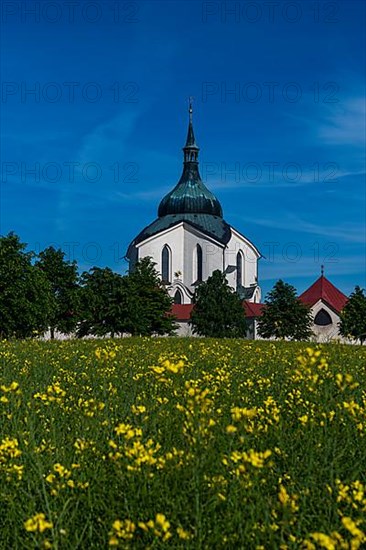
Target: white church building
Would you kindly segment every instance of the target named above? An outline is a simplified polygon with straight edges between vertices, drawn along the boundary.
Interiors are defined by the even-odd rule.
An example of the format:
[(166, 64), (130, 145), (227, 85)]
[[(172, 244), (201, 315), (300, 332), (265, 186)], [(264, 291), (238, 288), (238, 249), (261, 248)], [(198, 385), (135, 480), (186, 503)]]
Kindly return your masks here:
[[(156, 219), (142, 230), (129, 245), (126, 256), (129, 261), (129, 270), (133, 271), (136, 262), (145, 257), (151, 257), (173, 301), (172, 314), (177, 318), (177, 335), (188, 336), (193, 334), (189, 323), (193, 306), (193, 297), (196, 286), (209, 278), (216, 269), (224, 273), (229, 284), (238, 294), (241, 299), (248, 325), (247, 338), (258, 339), (258, 321), (267, 305), (261, 303), (261, 291), (258, 281), (258, 264), (261, 254), (253, 243), (240, 232), (224, 220), (222, 207), (219, 201), (207, 188), (201, 178), (199, 171), (199, 149), (195, 139), (192, 120), (192, 108), (190, 104), (188, 131), (186, 142), (183, 148), (183, 167), (182, 174), (177, 184), (160, 202)], [(313, 339), (320, 342), (325, 342), (335, 339), (340, 339), (339, 328), (340, 314), (349, 299), (324, 276), (324, 270), (322, 265), (321, 276), (298, 297), (311, 310)], [(63, 334), (57, 333), (57, 338), (68, 338)], [(44, 335), (47, 340), (50, 336), (49, 332)]]
[(201, 178), (199, 171), (199, 149), (195, 139), (192, 120), (192, 105), (189, 109), (189, 122), (186, 143), (183, 149), (184, 156), (182, 174), (177, 184), (160, 202), (157, 219), (142, 230), (130, 244), (126, 255), (129, 262), (129, 269), (133, 270), (136, 261), (145, 257), (151, 257), (176, 305), (186, 305), (191, 304), (196, 285), (205, 280), (216, 270), (224, 271), (230, 286), (237, 290), (242, 299), (254, 303), (260, 303), (261, 292), (258, 282), (258, 261), (261, 255), (256, 246), (243, 235), (224, 220), (222, 207), (219, 201), (207, 188)]

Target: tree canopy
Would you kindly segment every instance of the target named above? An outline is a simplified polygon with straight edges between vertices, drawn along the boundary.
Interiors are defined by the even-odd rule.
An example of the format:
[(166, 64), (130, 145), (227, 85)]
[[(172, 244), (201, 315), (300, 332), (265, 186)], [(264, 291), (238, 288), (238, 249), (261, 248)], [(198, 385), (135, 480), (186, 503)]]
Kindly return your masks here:
[(88, 335), (104, 336), (109, 334), (113, 337), (117, 334), (125, 332), (126, 326), (126, 312), (127, 290), (124, 277), (119, 274), (115, 273), (109, 268), (102, 268), (94, 267), (88, 272), (84, 272), (81, 277), (80, 304), (80, 322), (76, 333), (80, 337)]
[(31, 252), (25, 252), (26, 244), (22, 243), (17, 235), (10, 233), (6, 236), (0, 237), (0, 337), (5, 338), (24, 338), (34, 336), (45, 331), (49, 324), (52, 306), (51, 288), (46, 276), (38, 267), (32, 264), (35, 255)]
[(104, 336), (108, 334), (112, 336), (125, 333), (144, 336), (170, 334), (174, 331), (175, 323), (170, 313), (172, 302), (150, 258), (144, 258), (136, 264), (134, 271), (130, 274), (125, 276), (120, 275), (107, 268), (94, 268), (89, 272), (82, 275), (80, 322), (77, 333), (81, 336), (92, 334), (99, 336)]
[(127, 281), (129, 292), (129, 321), (130, 319), (129, 332), (133, 335), (157, 335), (172, 334), (176, 328), (176, 324), (174, 319), (170, 313), (173, 301), (169, 295), (165, 286), (161, 280), (154, 263), (148, 256), (137, 262), (135, 266), (134, 271), (127, 276)]
[(351, 294), (348, 301), (340, 314), (340, 323), (339, 327), (341, 335), (360, 341), (361, 345), (366, 339), (366, 296), (363, 289), (358, 286), (356, 286), (354, 291)]
[(36, 265), (45, 275), (50, 284), (52, 301), (52, 310), (49, 319), (49, 326), (52, 339), (56, 330), (68, 334), (74, 331), (78, 320), (78, 307), (79, 297), (78, 274), (76, 261), (72, 262), (65, 260), (65, 253), (59, 249), (57, 250), (51, 246), (40, 252)]
[(258, 321), (258, 330), (261, 337), (266, 338), (273, 338), (296, 340), (308, 340), (312, 333), (311, 329), (312, 321), (310, 308), (304, 304), (298, 299), (296, 289), (291, 285), (281, 280), (279, 280), (268, 294), (264, 302), (265, 305), (262, 310), (262, 315)]
[(225, 275), (217, 269), (206, 281), (199, 284), (196, 289), (193, 299), (194, 307), (191, 316), (190, 322), (193, 332), (201, 336), (220, 338), (244, 337), (246, 334), (247, 326), (244, 309), (241, 301), (238, 295), (228, 284)]

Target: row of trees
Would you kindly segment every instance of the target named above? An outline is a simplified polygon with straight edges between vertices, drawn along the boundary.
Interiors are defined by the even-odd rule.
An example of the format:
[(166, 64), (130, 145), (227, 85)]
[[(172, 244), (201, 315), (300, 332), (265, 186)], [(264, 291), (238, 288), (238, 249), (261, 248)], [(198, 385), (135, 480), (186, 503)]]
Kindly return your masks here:
[(66, 334), (74, 333), (80, 337), (90, 335), (101, 336), (128, 333), (133, 335), (170, 334), (174, 332), (175, 323), (170, 313), (172, 302), (150, 259), (144, 259), (138, 263), (134, 273), (123, 276), (107, 268), (99, 268), (95, 267), (79, 276), (76, 261), (66, 261), (64, 252), (48, 247), (37, 256), (32, 252), (25, 252), (26, 245), (22, 243), (17, 235), (12, 233), (0, 239), (0, 338), (23, 338), (35, 336), (50, 330), (51, 338), (55, 336), (56, 331)]
[[(35, 336), (49, 330), (52, 339), (57, 331), (66, 334), (74, 333), (79, 337), (90, 335), (101, 336), (109, 335), (114, 336), (126, 333), (133, 335), (172, 334), (177, 326), (171, 313), (172, 301), (151, 260), (147, 257), (138, 262), (133, 273), (123, 276), (107, 268), (93, 268), (79, 276), (76, 261), (66, 261), (64, 252), (48, 247), (37, 256), (32, 252), (25, 252), (26, 245), (16, 235), (12, 233), (0, 238), (0, 338), (23, 338)], [(193, 299), (194, 307), (190, 321), (194, 334), (217, 338), (228, 337), (245, 337), (248, 328), (243, 305), (236, 292), (230, 287), (224, 275), (217, 270), (206, 281), (197, 286)], [(265, 338), (275, 338), (297, 340), (307, 340), (312, 334), (312, 319), (309, 307), (299, 301), (295, 287), (279, 280), (266, 298), (258, 324), (259, 335)], [(357, 286), (341, 314), (340, 334), (363, 342), (366, 338), (366, 297), (362, 289)]]

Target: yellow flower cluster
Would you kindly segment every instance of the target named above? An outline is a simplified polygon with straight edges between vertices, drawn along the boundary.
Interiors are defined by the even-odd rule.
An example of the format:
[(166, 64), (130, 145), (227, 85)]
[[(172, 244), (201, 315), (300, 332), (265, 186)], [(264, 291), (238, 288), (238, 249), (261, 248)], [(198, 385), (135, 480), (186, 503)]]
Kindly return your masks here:
[(18, 460), (22, 453), (19, 447), (19, 443), (17, 439), (13, 438), (5, 437), (0, 444), (0, 474), (5, 473), (6, 480), (10, 480), (13, 476), (19, 480), (21, 480), (23, 475), (24, 466), (20, 464)]
[[(137, 530), (140, 538), (144, 533), (149, 534), (165, 542), (172, 537), (171, 526), (165, 515), (161, 513), (157, 513), (154, 520), (142, 521), (138, 521), (137, 525), (129, 519), (121, 520), (116, 520), (113, 522), (112, 529), (109, 534), (110, 535), (109, 542), (109, 546), (119, 546), (121, 540), (123, 541), (132, 540)], [(179, 538), (186, 540), (190, 539), (190, 534), (182, 528), (178, 526), (177, 531)]]
[(248, 470), (247, 466), (250, 465), (255, 468), (261, 469), (266, 465), (271, 466), (271, 463), (266, 463), (266, 461), (272, 454), (272, 450), (267, 450), (263, 452), (258, 452), (251, 449), (247, 452), (243, 452), (235, 451), (231, 453), (229, 457), (225, 457), (221, 460), (224, 465), (229, 467), (230, 471), (233, 475), (239, 476), (242, 474), (247, 472)]
[(341, 520), (342, 525), (351, 537), (350, 540), (347, 535), (343, 536), (337, 531), (332, 531), (330, 535), (320, 532), (315, 532), (310, 534), (310, 539), (304, 540), (303, 547), (307, 550), (315, 550), (318, 548), (323, 548), (327, 550), (362, 550), (366, 541), (366, 534), (357, 526), (361, 523), (361, 519), (356, 522), (349, 517), (343, 516)]
[(299, 509), (299, 507), (297, 503), (298, 499), (298, 495), (289, 495), (289, 494), (286, 489), (282, 484), (280, 484), (279, 489), (278, 498), (280, 503), (286, 508), (293, 513), (297, 512)]
[(87, 399), (79, 398), (77, 404), (78, 406), (85, 415), (89, 417), (93, 417), (98, 411), (102, 411), (105, 407), (105, 403), (97, 400), (93, 398), (89, 399)]
[(336, 479), (337, 502), (342, 502), (350, 505), (354, 509), (359, 510), (364, 513), (366, 513), (366, 489), (365, 485), (358, 480), (356, 480), (348, 484), (344, 484), (340, 479)]
[(235, 421), (239, 421), (243, 419), (245, 420), (248, 419), (254, 418), (258, 413), (258, 412), (256, 408), (252, 408), (248, 409), (249, 408), (232, 407), (231, 410), (232, 419)]
[(31, 532), (38, 532), (43, 533), (45, 530), (53, 528), (53, 523), (47, 520), (44, 513), (38, 513), (24, 522), (24, 527), (26, 531)]
[(124, 521), (119, 520), (115, 520), (112, 526), (112, 530), (110, 533), (109, 546), (119, 546), (119, 539), (128, 540), (132, 539), (137, 525), (128, 519), (122, 520)]
[(114, 359), (116, 356), (116, 351), (113, 349), (109, 349), (98, 347), (95, 351), (95, 355), (98, 360), (104, 360), (106, 361), (110, 359)]
[(359, 383), (358, 382), (354, 382), (354, 380), (353, 376), (349, 373), (341, 374), (343, 373), (337, 373), (335, 379), (336, 377), (336, 383), (338, 387), (341, 391), (345, 391), (347, 389), (352, 390), (356, 389), (359, 385)]
[(13, 394), (17, 395), (21, 394), (21, 391), (19, 387), (19, 383), (15, 381), (14, 381), (9, 385), (1, 385), (0, 387), (1, 393), (2, 391), (4, 395), (0, 395), (0, 403), (9, 403), (9, 394)]
[(51, 402), (62, 403), (63, 398), (65, 397), (66, 393), (60, 386), (60, 382), (56, 382), (52, 385), (48, 386), (46, 392), (42, 393), (38, 392), (33, 395), (34, 399), (38, 399), (42, 401), (45, 405), (49, 405)]
[[(76, 488), (84, 489), (89, 486), (89, 482), (83, 482), (85, 483), (79, 481), (75, 482), (71, 477), (72, 471), (68, 469), (61, 464), (56, 462), (53, 467), (53, 471), (47, 475), (45, 479), (50, 486), (50, 491), (51, 495), (56, 496), (62, 489), (69, 488), (73, 489)], [(74, 470), (80, 468), (79, 464), (74, 463), (71, 465), (71, 469)]]
[(151, 531), (157, 537), (162, 538), (163, 542), (171, 538), (172, 534), (170, 531), (170, 522), (166, 519), (165, 514), (157, 513), (155, 519), (156, 520), (151, 520), (144, 522), (139, 521), (138, 525), (143, 531), (147, 532)]

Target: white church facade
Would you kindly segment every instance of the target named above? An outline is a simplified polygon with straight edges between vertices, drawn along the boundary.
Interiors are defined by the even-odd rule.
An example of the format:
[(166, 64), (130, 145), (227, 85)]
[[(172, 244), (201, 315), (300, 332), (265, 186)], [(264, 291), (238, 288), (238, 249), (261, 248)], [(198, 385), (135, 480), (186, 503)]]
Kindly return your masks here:
[(224, 220), (220, 202), (207, 188), (201, 178), (199, 171), (199, 150), (195, 139), (192, 120), (192, 108), (190, 104), (188, 132), (186, 143), (183, 149), (184, 155), (182, 175), (176, 186), (160, 202), (157, 219), (143, 229), (131, 243), (126, 254), (131, 271), (138, 260), (148, 256), (152, 258), (175, 304), (184, 305), (191, 304), (196, 285), (205, 280), (216, 270), (224, 272), (230, 286), (236, 290), (243, 300), (259, 304), (261, 297), (261, 292), (258, 282), (258, 261), (261, 255), (256, 246)]

